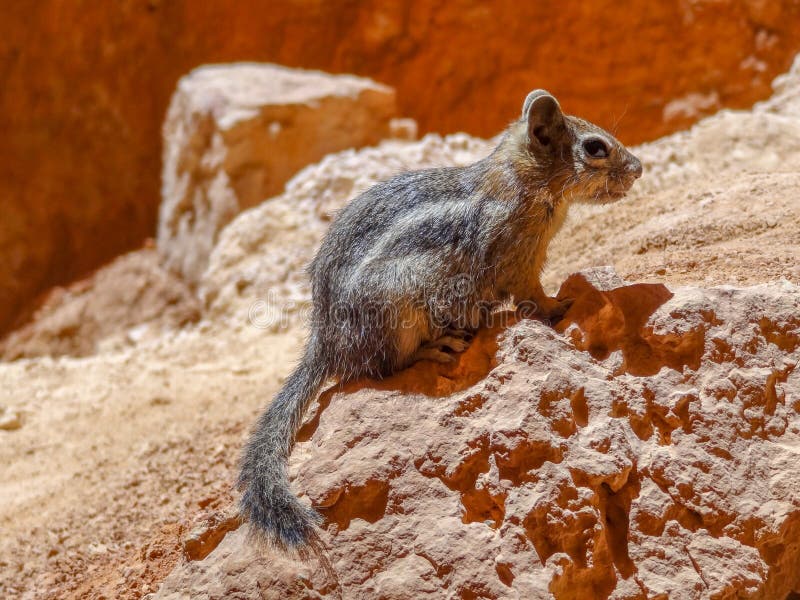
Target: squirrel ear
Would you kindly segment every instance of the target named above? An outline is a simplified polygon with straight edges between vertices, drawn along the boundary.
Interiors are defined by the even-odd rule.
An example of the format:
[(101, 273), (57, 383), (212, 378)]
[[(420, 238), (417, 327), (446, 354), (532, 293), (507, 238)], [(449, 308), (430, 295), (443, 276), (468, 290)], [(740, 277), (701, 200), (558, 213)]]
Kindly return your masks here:
[(529, 111), (534, 100), (540, 97), (544, 96), (548, 96), (553, 97), (545, 90), (541, 89), (537, 89), (530, 92), (527, 96), (524, 102), (522, 110), (522, 118), (527, 120)]
[(543, 146), (549, 146), (552, 141), (560, 137), (567, 130), (563, 114), (557, 100), (545, 90), (534, 90), (527, 96), (523, 106), (523, 119), (527, 120), (529, 138), (531, 143)]

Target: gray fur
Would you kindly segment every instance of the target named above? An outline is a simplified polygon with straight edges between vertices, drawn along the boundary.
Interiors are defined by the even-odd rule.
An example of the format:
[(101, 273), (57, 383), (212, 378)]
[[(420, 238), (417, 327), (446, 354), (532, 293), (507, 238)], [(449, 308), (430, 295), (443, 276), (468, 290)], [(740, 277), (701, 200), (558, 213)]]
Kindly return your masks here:
[[(493, 306), (505, 300), (533, 302), (539, 314), (548, 318), (560, 317), (571, 302), (545, 296), (539, 279), (549, 242), (560, 226), (571, 201), (603, 203), (619, 199), (641, 173), (641, 163), (607, 132), (578, 118), (563, 115), (556, 99), (539, 89), (526, 97), (522, 119), (510, 125), (493, 154), (469, 166), (407, 172), (374, 186), (350, 202), (335, 218), (310, 267), (313, 303), (311, 330), (303, 358), (255, 427), (244, 452), (239, 480), (242, 514), (261, 538), (279, 547), (304, 553), (321, 545), (314, 526), (320, 519), (310, 507), (303, 506), (290, 491), (286, 464), (306, 408), (329, 377), (343, 382), (362, 377), (382, 377), (402, 369), (420, 358), (453, 359), (446, 353), (430, 345), (443, 340), (442, 347), (457, 345), (445, 331), (480, 328)], [(583, 143), (594, 136), (611, 144), (607, 159), (588, 158)]]

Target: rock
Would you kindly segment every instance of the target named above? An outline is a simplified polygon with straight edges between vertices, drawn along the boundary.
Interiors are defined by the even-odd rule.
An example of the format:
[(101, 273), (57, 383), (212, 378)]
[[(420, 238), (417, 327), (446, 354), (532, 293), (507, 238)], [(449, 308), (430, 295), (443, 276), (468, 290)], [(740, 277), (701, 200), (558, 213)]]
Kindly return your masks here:
[(800, 56), (795, 58), (791, 68), (788, 72), (777, 77), (772, 83), (773, 93), (772, 97), (765, 101), (755, 104), (754, 111), (765, 111), (789, 115), (796, 115), (800, 114), (800, 87), (797, 83), (800, 78)]
[(0, 360), (11, 360), (40, 356), (85, 356), (93, 354), (102, 348), (107, 350), (131, 345), (153, 339), (197, 321), (200, 317), (201, 305), (184, 282), (160, 266), (156, 251), (150, 247), (121, 256), (92, 275), (65, 288), (56, 288), (47, 294), (25, 324), (13, 331), (0, 341)]
[(11, 431), (19, 429), (22, 424), (19, 413), (13, 410), (9, 410), (4, 407), (0, 406), (0, 430)]
[(197, 525), (186, 537), (183, 542), (183, 551), (187, 560), (202, 560), (213, 550), (217, 547), (228, 532), (238, 529), (240, 522), (238, 516), (233, 510), (228, 513), (215, 512), (202, 523)]
[(287, 180), (305, 165), (318, 161), (326, 154), (348, 148), (375, 144), (389, 135), (390, 122), (395, 115), (395, 91), (366, 79), (343, 75), (335, 76), (318, 72), (287, 69), (278, 65), (243, 64), (202, 66), (181, 79), (170, 104), (163, 130), (164, 152), (158, 246), (168, 267), (195, 283), (199, 280), (220, 230), (241, 210), (250, 207), (279, 192)]
[[(207, 2), (201, 11), (185, 0), (65, 5), (55, 0), (40, 0), (34, 12), (26, 2), (7, 8), (0, 24), (0, 55), (4, 56), (3, 87), (13, 92), (0, 96), (0, 129), (3, 133), (0, 177), (3, 217), (0, 227), (0, 330), (5, 329), (38, 292), (81, 276), (153, 235), (160, 199), (161, 143), (158, 135), (177, 79), (199, 64), (247, 59), (370, 77), (397, 88), (399, 113), (417, 119), (421, 133), (467, 131), (475, 135), (492, 136), (517, 114), (522, 97), (535, 85), (556, 92), (567, 110), (615, 130), (626, 143), (637, 143), (675, 131), (724, 106), (743, 108), (769, 95), (769, 81), (788, 67), (800, 40), (800, 15), (791, 0), (690, 2), (683, 1), (579, 4), (513, 3), (489, 6), (477, 0), (455, 3), (365, 1), (316, 3), (311, 11), (305, 3)], [(59, 23), (71, 23), (68, 33), (61, 30)]]
[[(422, 362), (384, 381), (362, 381), (326, 391), (309, 414), (290, 462), (295, 488), (323, 514), (328, 554), (345, 598), (441, 598), (443, 590), (455, 597), (527, 598), (556, 597), (782, 598), (800, 586), (800, 463), (797, 458), (800, 441), (800, 287), (784, 281), (745, 288), (668, 288), (660, 284), (625, 284), (607, 269), (572, 275), (560, 291), (577, 299), (555, 330), (536, 320), (509, 321), (481, 331), (471, 346), (451, 368)], [(337, 583), (314, 565), (300, 565), (278, 555), (259, 556), (238, 529), (204, 559), (182, 564), (165, 580), (155, 598), (223, 598), (237, 590), (245, 596), (335, 598)]]
[(392, 138), (406, 140), (415, 140), (418, 136), (418, 124), (413, 119), (407, 118), (395, 118), (390, 123), (390, 133)]

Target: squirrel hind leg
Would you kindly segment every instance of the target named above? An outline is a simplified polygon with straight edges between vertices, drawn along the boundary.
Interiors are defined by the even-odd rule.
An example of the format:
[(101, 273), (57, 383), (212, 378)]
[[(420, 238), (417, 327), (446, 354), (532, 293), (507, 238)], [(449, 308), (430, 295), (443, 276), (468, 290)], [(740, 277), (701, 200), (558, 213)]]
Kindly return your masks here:
[(424, 360), (429, 360), (440, 363), (447, 364), (454, 362), (456, 359), (455, 355), (463, 352), (469, 347), (473, 335), (470, 331), (462, 329), (447, 329), (444, 334), (437, 338), (421, 345), (417, 350), (412, 357), (413, 362)]
[(453, 337), (469, 342), (473, 339), (478, 329), (477, 327), (464, 327), (450, 326), (443, 332), (443, 337)]
[(443, 364), (451, 364), (456, 360), (454, 355), (437, 348), (429, 347), (427, 345), (419, 348), (412, 356), (409, 365), (421, 361), (431, 361)]
[(400, 318), (393, 331), (395, 354), (392, 358), (391, 372), (395, 372), (405, 368), (418, 361), (418, 354), (422, 346), (433, 337), (441, 335), (440, 331), (431, 331), (428, 315), (422, 310), (416, 310), (408, 308), (400, 313)]
[(472, 329), (453, 326), (446, 328), (432, 328), (429, 323), (429, 317), (423, 310), (414, 311), (408, 310), (403, 312), (402, 318), (393, 332), (395, 341), (393, 345), (395, 352), (389, 371), (394, 372), (400, 370), (420, 361), (427, 360), (445, 364), (453, 363), (456, 359), (454, 355), (465, 351), (469, 346), (474, 334)]

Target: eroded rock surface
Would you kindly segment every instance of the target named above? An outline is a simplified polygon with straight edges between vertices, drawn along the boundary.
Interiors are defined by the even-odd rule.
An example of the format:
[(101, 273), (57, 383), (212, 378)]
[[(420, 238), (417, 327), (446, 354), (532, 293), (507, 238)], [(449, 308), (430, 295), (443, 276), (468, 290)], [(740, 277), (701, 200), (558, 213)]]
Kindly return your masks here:
[(389, 136), (391, 119), (395, 116), (395, 97), (392, 89), (363, 78), (286, 68), (280, 65), (241, 64), (200, 67), (181, 79), (170, 104), (163, 130), (164, 137), (162, 191), (158, 236), (158, 245), (167, 266), (194, 283), (199, 280), (219, 232), (240, 211), (255, 205), (280, 191), (286, 181), (300, 169), (330, 153), (348, 148), (372, 145)]
[[(744, 288), (668, 288), (659, 284), (624, 284), (608, 268), (571, 276), (561, 291), (578, 299), (556, 329), (532, 319), (486, 329), (451, 369), (423, 362), (383, 382), (364, 381), (324, 394), (301, 434), (290, 464), (296, 486), (323, 513), (330, 558), (345, 598), (590, 598), (782, 598), (800, 584), (800, 370), (800, 288), (787, 282)], [(155, 598), (224, 598), (236, 590), (245, 597), (296, 598), (335, 597), (336, 584), (314, 565), (303, 565), (270, 555), (258, 558), (239, 529), (203, 560), (184, 563), (168, 578)], [(457, 383), (479, 379), (464, 390)]]

